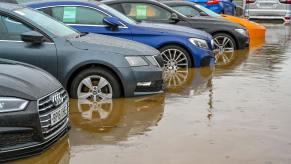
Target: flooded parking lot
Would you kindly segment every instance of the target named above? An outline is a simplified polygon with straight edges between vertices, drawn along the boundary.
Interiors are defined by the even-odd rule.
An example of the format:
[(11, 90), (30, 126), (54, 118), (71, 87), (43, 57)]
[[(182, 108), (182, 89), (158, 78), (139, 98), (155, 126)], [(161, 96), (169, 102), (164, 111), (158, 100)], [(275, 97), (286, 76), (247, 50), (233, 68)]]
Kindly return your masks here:
[(167, 91), (163, 94), (125, 99), (111, 100), (95, 103), (82, 100), (71, 100), (70, 107), (71, 130), (69, 136), (62, 140), (48, 151), (41, 155), (23, 160), (16, 161), (16, 163), (101, 163), (134, 164), (138, 163), (143, 164), (153, 163), (182, 164), (197, 163), (201, 164), (216, 163), (232, 164), (237, 163), (247, 164), (251, 163), (260, 164), (291, 164), (291, 158), (291, 63), (291, 30), (290, 26), (266, 24), (268, 30), (265, 43), (261, 40), (253, 41), (250, 50), (239, 51), (221, 59), (222, 64), (213, 70), (207, 68), (199, 69), (180, 70), (177, 74), (167, 76)]

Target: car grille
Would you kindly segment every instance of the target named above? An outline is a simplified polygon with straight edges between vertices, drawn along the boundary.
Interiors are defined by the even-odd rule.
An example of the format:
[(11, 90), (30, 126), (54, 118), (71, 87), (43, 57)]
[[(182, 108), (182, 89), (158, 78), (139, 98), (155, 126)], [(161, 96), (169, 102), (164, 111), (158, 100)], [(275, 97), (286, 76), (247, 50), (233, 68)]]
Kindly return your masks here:
[[(43, 135), (45, 139), (52, 137), (62, 130), (66, 125), (68, 121), (68, 117), (63, 118), (61, 121), (52, 126), (51, 123), (51, 113), (56, 110), (63, 106), (68, 104), (68, 101), (69, 97), (67, 93), (64, 89), (60, 89), (38, 100), (38, 108), (41, 126)], [(56, 93), (60, 93), (62, 98), (63, 98), (63, 102), (61, 103), (57, 106), (54, 105), (50, 97)]]

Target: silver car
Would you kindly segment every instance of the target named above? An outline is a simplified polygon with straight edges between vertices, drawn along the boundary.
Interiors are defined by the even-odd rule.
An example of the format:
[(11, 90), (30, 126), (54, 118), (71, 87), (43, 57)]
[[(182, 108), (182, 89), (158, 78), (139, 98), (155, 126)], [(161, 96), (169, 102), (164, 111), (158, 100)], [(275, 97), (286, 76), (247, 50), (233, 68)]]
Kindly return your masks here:
[(291, 0), (248, 0), (244, 1), (245, 15), (245, 17), (247, 17), (250, 19), (278, 19), (282, 20), (286, 22), (290, 22), (291, 14)]

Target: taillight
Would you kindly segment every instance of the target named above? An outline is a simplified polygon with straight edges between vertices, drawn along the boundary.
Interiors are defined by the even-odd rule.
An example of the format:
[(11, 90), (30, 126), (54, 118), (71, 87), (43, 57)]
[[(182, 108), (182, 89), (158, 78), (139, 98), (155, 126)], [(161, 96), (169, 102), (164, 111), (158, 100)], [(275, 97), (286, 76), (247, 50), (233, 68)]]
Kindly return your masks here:
[(208, 5), (210, 5), (219, 4), (219, 0), (209, 0), (209, 1), (205, 3)]
[(291, 4), (291, 0), (279, 0), (281, 4), (282, 3), (287, 4)]
[(246, 2), (247, 4), (252, 3), (253, 3), (257, 0), (246, 0)]

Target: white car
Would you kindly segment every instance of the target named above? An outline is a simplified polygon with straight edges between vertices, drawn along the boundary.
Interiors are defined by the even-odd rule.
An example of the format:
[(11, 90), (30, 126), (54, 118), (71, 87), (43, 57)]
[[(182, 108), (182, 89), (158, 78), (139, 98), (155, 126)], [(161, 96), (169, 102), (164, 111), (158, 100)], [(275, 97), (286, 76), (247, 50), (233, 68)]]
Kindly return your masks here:
[(287, 23), (290, 22), (291, 14), (291, 0), (246, 0), (244, 1), (245, 17), (246, 17), (250, 19), (277, 19), (282, 20)]

